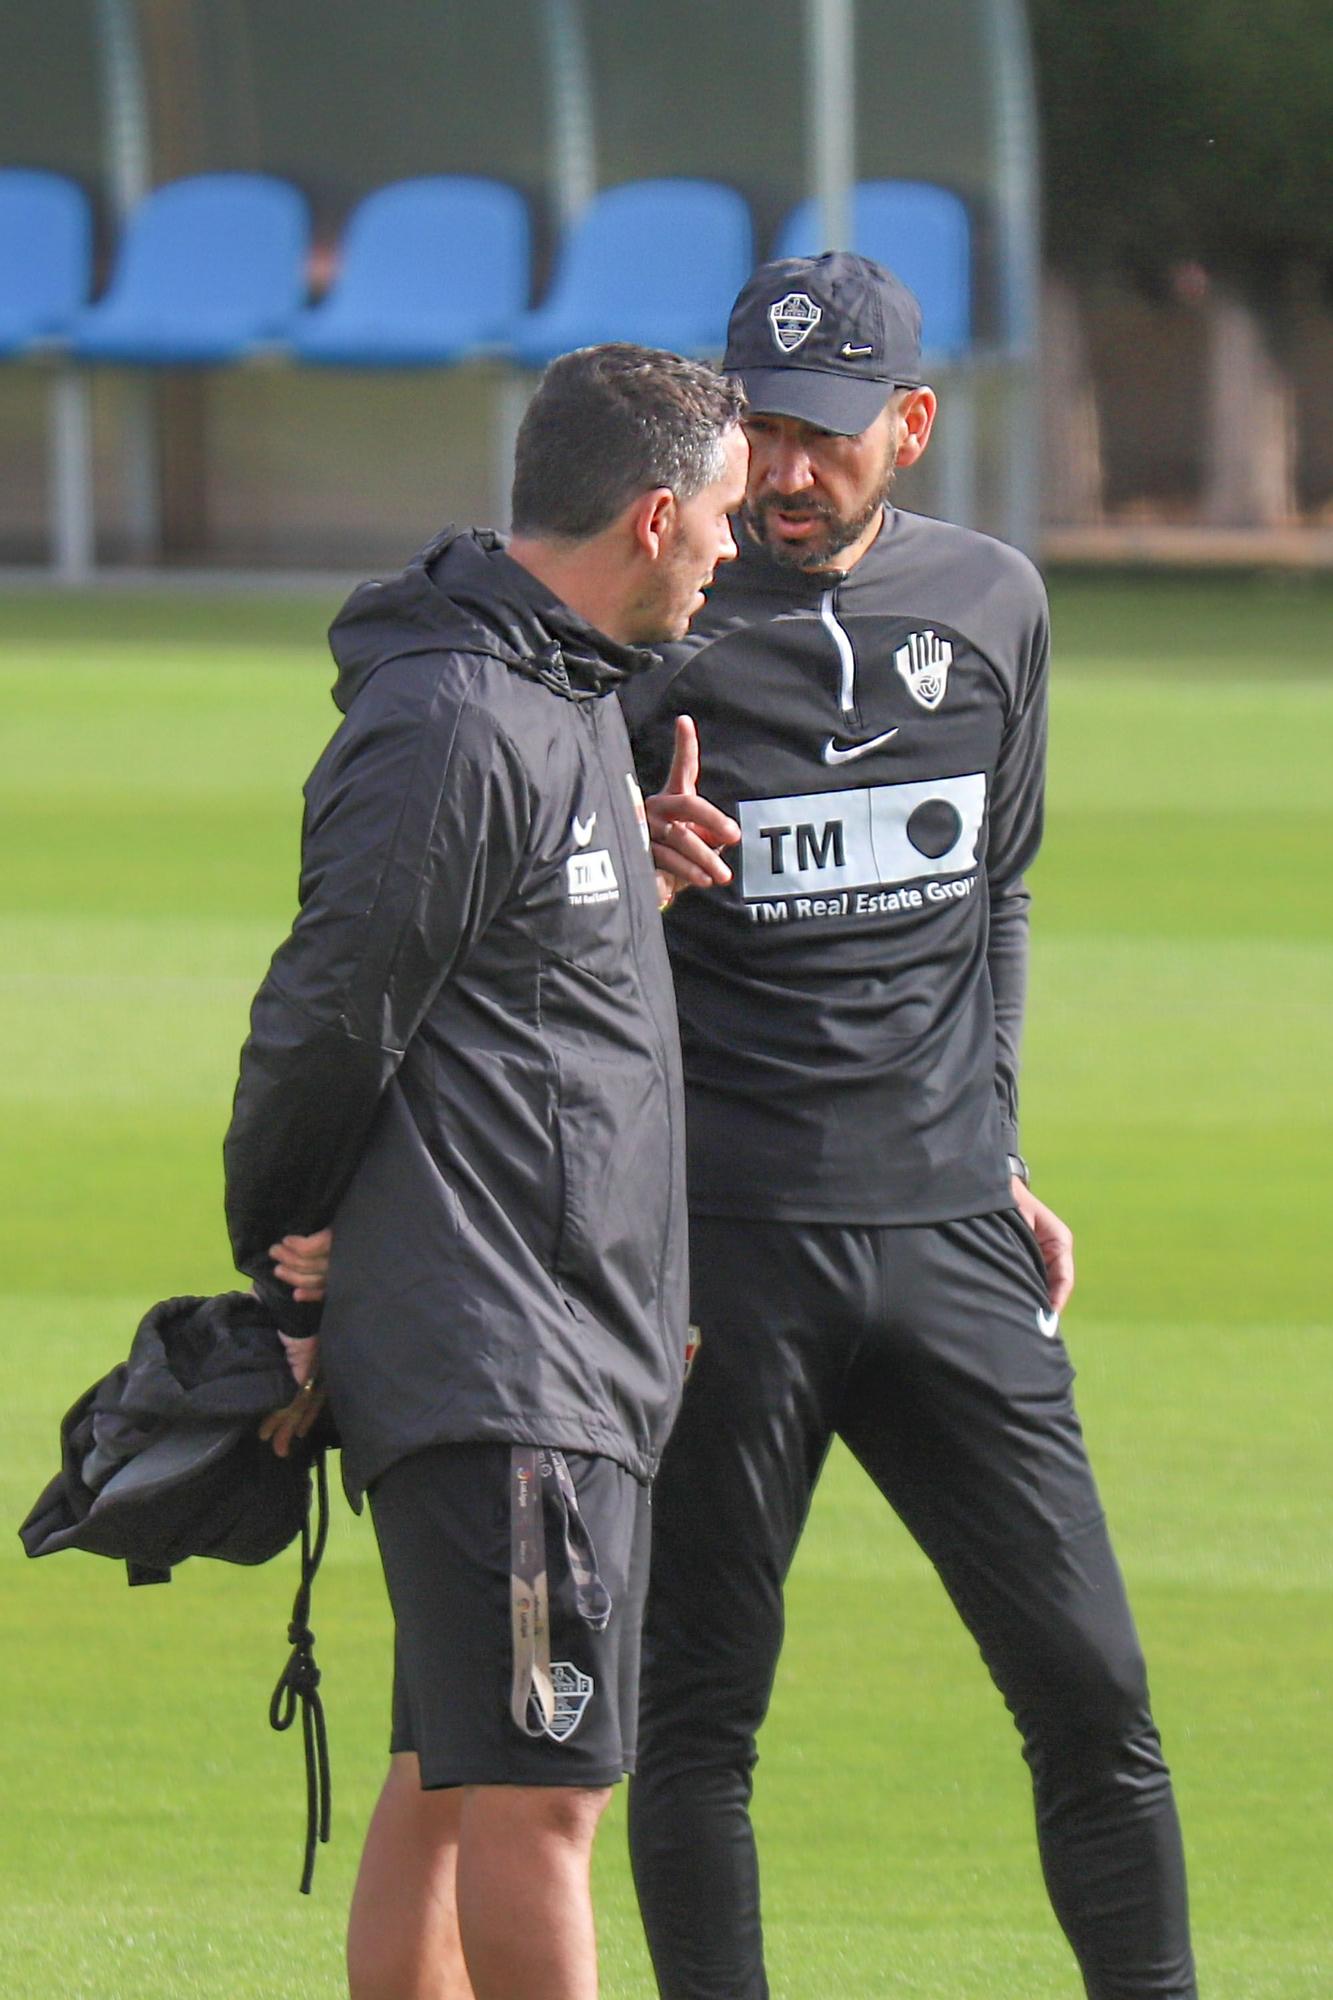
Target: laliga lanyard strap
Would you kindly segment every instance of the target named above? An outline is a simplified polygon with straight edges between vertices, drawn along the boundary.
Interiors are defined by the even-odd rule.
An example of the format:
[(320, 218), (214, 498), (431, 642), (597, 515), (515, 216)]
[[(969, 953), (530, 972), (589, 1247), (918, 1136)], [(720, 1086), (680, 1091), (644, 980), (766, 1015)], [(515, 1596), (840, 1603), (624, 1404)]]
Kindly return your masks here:
[[(594, 1631), (606, 1629), (613, 1603), (597, 1571), (596, 1551), (579, 1508), (572, 1476), (562, 1452), (517, 1445), (511, 1451), (510, 1494), (512, 1682), (510, 1710), (516, 1726), (530, 1738), (549, 1733), (556, 1716), (550, 1650), (550, 1602), (546, 1560), (545, 1501), (549, 1499), (561, 1522), (563, 1547), (579, 1617)], [(534, 1705), (539, 1719), (534, 1728), (531, 1715)]]
[[(542, 1734), (554, 1719), (555, 1706), (550, 1657), (549, 1608), (542, 1499), (536, 1449), (529, 1447), (513, 1447), (510, 1468), (511, 1623), (513, 1666), (510, 1707), (512, 1718), (525, 1735)], [(528, 1723), (529, 1699), (536, 1703), (542, 1726), (534, 1731)]]

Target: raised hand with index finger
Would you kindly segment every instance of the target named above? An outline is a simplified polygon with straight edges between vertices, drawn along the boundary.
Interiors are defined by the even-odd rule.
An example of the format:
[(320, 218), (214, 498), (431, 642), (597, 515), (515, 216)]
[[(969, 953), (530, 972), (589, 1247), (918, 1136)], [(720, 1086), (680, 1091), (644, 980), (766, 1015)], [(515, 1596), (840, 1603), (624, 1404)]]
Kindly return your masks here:
[(650, 831), (652, 856), (657, 870), (661, 908), (667, 908), (682, 888), (711, 886), (731, 881), (731, 871), (718, 850), (735, 844), (741, 838), (737, 823), (699, 794), (700, 751), (696, 725), (688, 714), (676, 717), (673, 760), (665, 789), (644, 802)]

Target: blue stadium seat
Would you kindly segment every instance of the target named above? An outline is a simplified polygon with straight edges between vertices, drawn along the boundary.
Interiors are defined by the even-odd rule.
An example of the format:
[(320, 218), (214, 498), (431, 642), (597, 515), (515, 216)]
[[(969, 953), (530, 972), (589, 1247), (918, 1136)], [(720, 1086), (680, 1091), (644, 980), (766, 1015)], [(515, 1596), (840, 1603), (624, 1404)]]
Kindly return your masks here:
[[(972, 344), (970, 228), (967, 207), (956, 194), (934, 185), (911, 181), (862, 182), (853, 192), (853, 248), (890, 267), (915, 294), (923, 311), (923, 346), (927, 356), (946, 359), (964, 356)], [(778, 257), (818, 255), (824, 247), (819, 204), (811, 199), (794, 209), (783, 224), (773, 254)]]
[(227, 173), (201, 176), (164, 185), (146, 197), (128, 219), (110, 286), (105, 298), (79, 316), (71, 333), (70, 350), (80, 360), (150, 366), (223, 364), (276, 337), (304, 299), (309, 228), (305, 201), (293, 186), (263, 174)]
[(410, 367), (446, 363), (493, 344), (523, 310), (528, 299), (530, 250), (527, 208), (516, 189), (481, 178), (441, 176), (413, 179), (383, 187), (365, 198), (350, 217), (343, 240), (341, 271), (325, 301), (297, 316), (285, 333), (296, 358), (307, 363), (364, 367)]
[(633, 341), (695, 355), (722, 350), (731, 301), (752, 267), (752, 228), (747, 204), (734, 190), (712, 182), (665, 179), (623, 184), (595, 195), (568, 233), (548, 299), (510, 329), (509, 352), (522, 363), (539, 366), (568, 349), (611, 340)]
[(84, 191), (63, 176), (39, 170), (0, 169), (0, 357), (20, 353), (35, 342), (62, 334), (88, 298), (91, 282), (91, 217)]

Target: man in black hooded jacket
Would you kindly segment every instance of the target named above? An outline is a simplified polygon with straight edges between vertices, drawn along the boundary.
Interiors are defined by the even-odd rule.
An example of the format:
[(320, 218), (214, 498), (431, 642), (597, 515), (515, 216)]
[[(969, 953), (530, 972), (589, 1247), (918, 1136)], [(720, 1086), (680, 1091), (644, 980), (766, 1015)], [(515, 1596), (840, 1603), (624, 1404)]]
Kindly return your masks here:
[[(546, 373), (517, 438), (513, 539), (448, 530), (395, 579), (359, 588), (332, 629), (343, 721), (307, 784), (299, 914), (256, 999), (225, 1150), (228, 1218), (236, 1257), (287, 1330), (294, 1374), (328, 1388), (351, 1493), (368, 1490), (396, 1622), (392, 1764), (366, 1843), (348, 1937), (352, 1995), (589, 2000), (597, 1985), (587, 1871), (607, 1788), (633, 1763), (647, 1484), (677, 1406), (686, 1334), (681, 1086), (675, 1021), (647, 828), (616, 692), (655, 661), (645, 644), (682, 636), (717, 565), (736, 554), (728, 522), (745, 486), (740, 391), (705, 368), (650, 350), (615, 345), (565, 356)], [(334, 1225), (328, 1284), (304, 1283), (311, 1241)]]

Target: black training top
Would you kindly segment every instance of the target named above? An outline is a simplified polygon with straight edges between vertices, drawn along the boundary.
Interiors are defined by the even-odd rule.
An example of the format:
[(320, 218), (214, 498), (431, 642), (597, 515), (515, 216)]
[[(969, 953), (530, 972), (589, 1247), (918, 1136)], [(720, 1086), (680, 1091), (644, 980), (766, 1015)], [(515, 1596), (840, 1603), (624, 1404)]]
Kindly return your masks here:
[(890, 509), (878, 539), (850, 573), (805, 573), (777, 563), (742, 531), (740, 559), (722, 571), (691, 634), (621, 693), (644, 789), (659, 790), (669, 768), (674, 716), (693, 715), (701, 743), (701, 791), (743, 827), (729, 887), (682, 893), (666, 920), (686, 1057), (689, 1201), (695, 1213), (865, 1223), (926, 1223), (1009, 1205), (1007, 1153), (1017, 1149), (1016, 1071), (1026, 972), (1027, 896), (1021, 877), (1040, 845), (1049, 629), (1044, 589), (1031, 563), (1007, 545), (952, 525)]

